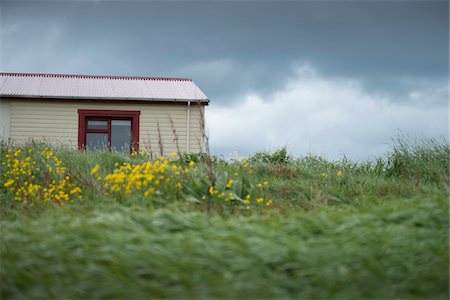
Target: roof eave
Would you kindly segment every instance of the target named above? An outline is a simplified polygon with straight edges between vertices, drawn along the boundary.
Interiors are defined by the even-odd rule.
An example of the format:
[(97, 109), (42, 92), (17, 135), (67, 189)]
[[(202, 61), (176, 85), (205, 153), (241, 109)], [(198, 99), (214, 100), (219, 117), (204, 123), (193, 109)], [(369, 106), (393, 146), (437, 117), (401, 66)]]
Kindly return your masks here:
[(57, 99), (62, 99), (85, 100), (103, 100), (122, 101), (120, 100), (137, 101), (150, 102), (154, 101), (165, 102), (197, 102), (208, 103), (211, 101), (207, 98), (203, 99), (185, 99), (163, 98), (150, 98), (128, 97), (96, 97), (74, 96), (54, 96), (32, 95), (12, 95), (0, 94), (0, 98), (6, 98), (4, 97), (13, 98), (34, 98)]

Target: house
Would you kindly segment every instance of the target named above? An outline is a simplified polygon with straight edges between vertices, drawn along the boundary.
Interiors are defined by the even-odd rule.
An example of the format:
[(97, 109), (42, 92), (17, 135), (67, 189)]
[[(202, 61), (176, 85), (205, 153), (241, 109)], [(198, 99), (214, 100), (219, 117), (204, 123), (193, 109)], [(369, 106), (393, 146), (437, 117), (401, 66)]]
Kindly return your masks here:
[(56, 74), (0, 73), (0, 139), (11, 139), (19, 145), (31, 140), (41, 140), (56, 145), (62, 145), (82, 149), (107, 149), (128, 152), (145, 148), (158, 154), (179, 153), (194, 153), (204, 151), (204, 109), (210, 100), (190, 78), (175, 78), (82, 75)]

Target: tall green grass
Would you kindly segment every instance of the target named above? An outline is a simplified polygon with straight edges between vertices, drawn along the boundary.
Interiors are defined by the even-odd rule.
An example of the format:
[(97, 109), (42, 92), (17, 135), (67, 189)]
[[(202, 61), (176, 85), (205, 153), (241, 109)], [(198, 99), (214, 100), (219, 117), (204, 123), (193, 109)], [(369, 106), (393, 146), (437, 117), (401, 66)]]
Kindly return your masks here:
[(392, 151), (387, 155), (386, 170), (386, 175), (411, 179), (418, 183), (423, 182), (433, 183), (443, 187), (448, 186), (449, 179), (450, 165), (449, 161), (450, 155), (450, 149), (448, 143), (434, 139), (411, 140), (411, 138), (400, 136), (395, 141), (395, 145)]
[[(175, 193), (171, 201), (134, 195), (126, 199), (118, 199), (101, 193), (98, 181), (89, 173), (93, 166), (100, 164), (100, 175), (111, 172), (116, 162), (144, 162), (145, 156), (130, 157), (107, 152), (80, 152), (61, 148), (55, 149), (71, 176), (84, 190), (85, 200), (64, 205), (12, 206), (2, 186), (0, 196), (1, 220), (0, 269), (1, 299), (131, 299), (164, 298), (247, 298), (251, 299), (272, 298), (367, 299), (371, 298), (448, 299), (449, 226), (449, 147), (446, 142), (426, 141), (411, 143), (400, 140), (394, 144), (391, 151), (373, 162), (356, 163), (346, 160), (332, 162), (320, 157), (311, 156), (300, 158), (281, 152), (258, 154), (250, 158), (243, 177), (250, 182), (268, 182), (266, 196), (273, 199), (273, 206), (229, 210), (222, 206), (209, 206), (190, 201)], [(213, 169), (217, 178), (244, 174), (243, 162), (214, 159)], [(182, 158), (181, 165), (193, 160), (197, 162), (194, 172), (195, 176), (207, 176), (207, 168), (201, 156)], [(14, 145), (1, 145), (1, 156)]]

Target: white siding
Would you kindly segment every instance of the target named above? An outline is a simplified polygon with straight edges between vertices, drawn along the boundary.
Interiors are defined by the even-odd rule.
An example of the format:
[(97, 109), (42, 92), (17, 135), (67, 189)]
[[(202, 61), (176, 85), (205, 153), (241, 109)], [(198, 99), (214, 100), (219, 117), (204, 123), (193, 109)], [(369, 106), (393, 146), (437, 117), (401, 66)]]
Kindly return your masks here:
[[(125, 110), (131, 110), (140, 111), (140, 146), (151, 150), (156, 153), (160, 152), (158, 128), (158, 123), (164, 154), (178, 151), (174, 141), (177, 136), (180, 152), (187, 152), (187, 105), (167, 105), (146, 103), (136, 104), (94, 103), (28, 100), (11, 100), (11, 129), (10, 134), (16, 143), (24, 143), (32, 139), (37, 140), (44, 140), (53, 144), (61, 144), (76, 148), (78, 144), (78, 109)], [(201, 112), (204, 110), (198, 105), (191, 105), (190, 120), (190, 127), (189, 152), (200, 152), (204, 146), (203, 140)]]
[(10, 101), (1, 97), (0, 98), (0, 140), (3, 139), (7, 139), (10, 135)]

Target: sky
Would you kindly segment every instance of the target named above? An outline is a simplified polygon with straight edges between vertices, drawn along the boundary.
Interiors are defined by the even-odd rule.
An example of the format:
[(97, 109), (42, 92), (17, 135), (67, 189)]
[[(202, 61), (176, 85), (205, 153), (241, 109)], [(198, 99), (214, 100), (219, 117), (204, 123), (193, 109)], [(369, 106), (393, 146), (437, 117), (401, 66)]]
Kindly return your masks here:
[(449, 52), (449, 1), (432, 0), (350, 1), (122, 1), (109, 0), (83, 1), (0, 0), (0, 69), (4, 72), (64, 73), (79, 74), (184, 77), (192, 78), (211, 100), (206, 112), (206, 124), (212, 153), (226, 157), (251, 155), (257, 151), (274, 151), (284, 146), (295, 156), (313, 154), (336, 160), (346, 157), (356, 161), (369, 160), (383, 155), (392, 147), (394, 138), (401, 134), (413, 139), (426, 137), (448, 140)]

